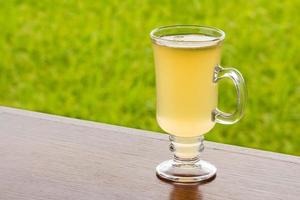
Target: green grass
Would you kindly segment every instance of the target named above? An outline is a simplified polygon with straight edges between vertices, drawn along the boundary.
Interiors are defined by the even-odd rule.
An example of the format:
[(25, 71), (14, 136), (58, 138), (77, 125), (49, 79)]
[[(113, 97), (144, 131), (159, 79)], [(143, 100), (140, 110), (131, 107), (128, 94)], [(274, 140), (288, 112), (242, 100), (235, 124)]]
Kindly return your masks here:
[[(153, 59), (149, 34), (150, 30), (161, 25), (180, 24), (197, 24), (214, 26), (223, 29), (227, 35), (223, 49), (222, 66), (236, 66), (243, 74), (247, 83), (249, 96), (246, 114), (243, 120), (232, 126), (217, 125), (212, 132), (206, 135), (209, 140), (292, 154), (300, 155), (300, 58), (299, 54), (300, 44), (300, 17), (299, 13), (300, 1), (272, 1), (264, 0), (242, 1), (201, 0), (181, 1), (164, 0), (150, 1), (121, 1), (117, 0), (105, 1), (46, 0), (42, 1), (28, 0), (1, 0), (0, 5), (0, 105), (15, 107), (126, 126), (150, 130), (159, 131), (155, 118), (155, 83)], [(223, 109), (229, 110), (234, 106), (235, 94), (231, 84), (224, 82), (220, 88), (220, 104)]]

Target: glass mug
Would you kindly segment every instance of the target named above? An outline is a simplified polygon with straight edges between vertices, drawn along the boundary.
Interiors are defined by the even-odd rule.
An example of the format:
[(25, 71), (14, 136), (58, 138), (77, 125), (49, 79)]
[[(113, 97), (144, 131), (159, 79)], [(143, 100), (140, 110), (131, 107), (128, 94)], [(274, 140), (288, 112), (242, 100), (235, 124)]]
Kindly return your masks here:
[[(179, 182), (195, 182), (207, 180), (215, 176), (217, 171), (215, 166), (205, 161), (200, 159), (200, 153), (204, 148), (203, 142), (204, 138), (203, 135), (208, 132), (214, 127), (215, 123), (228, 124), (233, 124), (240, 120), (244, 111), (246, 100), (246, 89), (243, 77), (236, 69), (230, 68), (224, 68), (219, 65), (221, 54), (221, 49), (222, 43), (225, 37), (225, 33), (221, 30), (211, 27), (191, 25), (176, 25), (161, 27), (153, 30), (150, 34), (153, 45), (155, 65), (156, 81), (157, 109), (157, 119), (159, 126), (169, 134), (170, 142), (170, 149), (174, 154), (174, 158), (163, 162), (157, 166), (156, 172), (159, 177), (172, 181)], [(223, 112), (217, 108), (218, 96), (218, 81), (227, 78), (233, 80), (237, 93), (237, 106), (234, 113), (227, 113)]]

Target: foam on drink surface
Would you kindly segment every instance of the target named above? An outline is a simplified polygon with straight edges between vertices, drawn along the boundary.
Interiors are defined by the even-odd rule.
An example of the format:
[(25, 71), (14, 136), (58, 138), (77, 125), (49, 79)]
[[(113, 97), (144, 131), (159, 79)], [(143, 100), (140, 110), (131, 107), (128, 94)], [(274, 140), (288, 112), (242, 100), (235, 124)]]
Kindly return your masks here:
[(169, 47), (178, 48), (199, 48), (213, 46), (219, 44), (220, 40), (219, 38), (211, 36), (196, 34), (188, 34), (184, 35), (176, 35), (162, 36), (157, 39), (156, 40), (155, 42), (160, 45)]

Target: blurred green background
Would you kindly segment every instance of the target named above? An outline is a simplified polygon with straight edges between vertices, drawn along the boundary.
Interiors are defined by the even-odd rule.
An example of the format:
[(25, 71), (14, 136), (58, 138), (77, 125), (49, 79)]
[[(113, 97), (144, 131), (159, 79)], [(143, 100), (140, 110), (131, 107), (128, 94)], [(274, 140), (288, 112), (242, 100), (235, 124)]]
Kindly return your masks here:
[[(155, 80), (153, 59), (149, 33), (155, 27), (174, 24), (196, 24), (213, 26), (223, 29), (227, 35), (223, 49), (222, 66), (236, 66), (243, 74), (247, 82), (249, 98), (245, 117), (239, 123), (230, 126), (218, 125), (206, 136), (208, 140), (292, 154), (300, 155), (300, 58), (299, 54), (300, 44), (299, 36), (300, 32), (300, 1), (236, 0), (229, 1), (215, 0), (197, 0), (191, 1), (160, 0), (122, 1), (117, 0), (103, 1), (87, 0), (83, 1), (67, 0), (0, 0), (0, 105), (9, 106), (55, 114), (156, 131), (161, 131), (157, 125), (155, 117)], [(235, 102), (235, 91), (230, 83), (222, 81), (220, 89), (220, 107), (226, 110), (232, 110)]]

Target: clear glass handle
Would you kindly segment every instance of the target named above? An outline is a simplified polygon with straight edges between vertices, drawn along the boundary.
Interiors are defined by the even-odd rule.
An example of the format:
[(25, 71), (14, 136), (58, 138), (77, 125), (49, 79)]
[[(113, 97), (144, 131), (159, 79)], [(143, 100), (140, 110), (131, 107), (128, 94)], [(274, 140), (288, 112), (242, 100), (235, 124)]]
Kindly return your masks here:
[(234, 83), (237, 93), (237, 104), (236, 109), (234, 113), (227, 113), (222, 111), (217, 108), (213, 110), (212, 114), (212, 118), (215, 122), (223, 124), (231, 124), (235, 123), (241, 119), (243, 115), (246, 103), (247, 96), (247, 92), (245, 83), (242, 74), (237, 70), (233, 68), (224, 68), (218, 65), (215, 68), (214, 73), (213, 82), (216, 83), (220, 80), (224, 79), (225, 78), (230, 78)]

